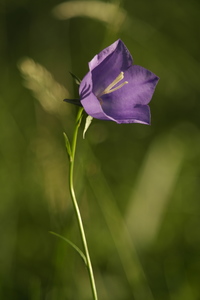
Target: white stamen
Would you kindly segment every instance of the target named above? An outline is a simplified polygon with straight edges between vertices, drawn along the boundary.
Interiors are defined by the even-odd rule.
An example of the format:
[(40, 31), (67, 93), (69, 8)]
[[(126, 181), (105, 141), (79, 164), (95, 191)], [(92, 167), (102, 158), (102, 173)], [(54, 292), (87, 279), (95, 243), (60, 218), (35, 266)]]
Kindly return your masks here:
[(119, 89), (123, 86), (129, 82), (127, 81), (126, 81), (122, 83), (118, 86), (114, 88), (112, 88), (124, 78), (124, 72), (121, 72), (111, 84), (109, 85), (108, 86), (101, 94), (100, 96), (105, 95), (103, 94), (108, 94), (115, 91)]

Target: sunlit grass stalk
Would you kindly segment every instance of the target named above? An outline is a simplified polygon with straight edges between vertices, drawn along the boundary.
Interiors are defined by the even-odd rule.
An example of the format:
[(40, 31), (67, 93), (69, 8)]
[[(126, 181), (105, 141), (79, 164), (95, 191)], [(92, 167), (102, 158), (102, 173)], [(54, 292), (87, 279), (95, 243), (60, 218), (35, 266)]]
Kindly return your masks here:
[(79, 229), (84, 250), (84, 252), (86, 260), (86, 264), (89, 276), (92, 291), (93, 297), (94, 300), (98, 300), (95, 281), (93, 271), (92, 265), (89, 252), (85, 233), (81, 215), (80, 211), (76, 197), (74, 187), (73, 177), (74, 169), (75, 156), (77, 141), (78, 131), (81, 123), (83, 111), (83, 108), (80, 108), (77, 114), (76, 123), (72, 141), (71, 150), (69, 155), (70, 159), (69, 174), (69, 184), (70, 192), (75, 212), (77, 219)]

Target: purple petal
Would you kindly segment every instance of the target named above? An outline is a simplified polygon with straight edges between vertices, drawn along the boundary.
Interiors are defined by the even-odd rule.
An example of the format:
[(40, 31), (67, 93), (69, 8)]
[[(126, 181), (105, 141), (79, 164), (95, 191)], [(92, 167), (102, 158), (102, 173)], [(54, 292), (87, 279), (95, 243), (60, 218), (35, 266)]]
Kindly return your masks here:
[(107, 116), (105, 112), (102, 109), (100, 102), (97, 98), (93, 93), (90, 93), (88, 96), (81, 100), (81, 104), (82, 104), (87, 114), (93, 117), (94, 118), (104, 120), (109, 120), (116, 121), (111, 117)]
[(105, 49), (104, 49), (92, 59), (89, 63), (89, 67), (90, 71), (91, 71), (104, 61), (108, 56), (113, 54), (115, 52), (119, 54), (117, 55), (122, 55), (123, 60), (124, 68), (128, 68), (133, 62), (132, 56), (131, 55), (129, 51), (122, 41), (119, 39)]
[(89, 64), (90, 69), (92, 74), (93, 87), (93, 91), (96, 95), (100, 95), (109, 84), (119, 75), (121, 71), (125, 71), (127, 69), (131, 66), (133, 61), (132, 57), (130, 53), (122, 41), (118, 40), (110, 46), (102, 51), (97, 55), (93, 59)]
[(125, 123), (138, 123), (143, 124), (150, 125), (151, 121), (151, 118), (150, 109), (148, 105), (141, 105), (143, 106), (134, 107), (134, 110), (128, 115), (121, 117), (117, 119), (115, 119), (115, 122), (120, 123), (118, 124)]
[(122, 82), (128, 81), (128, 84), (126, 84), (119, 89), (113, 92), (106, 94), (101, 97), (102, 101), (102, 108), (106, 115), (114, 119), (119, 123), (125, 123), (136, 122), (148, 124), (150, 123), (150, 111), (148, 105), (147, 105), (150, 101), (154, 92), (157, 83), (159, 79), (157, 76), (148, 70), (140, 66), (132, 66), (124, 72), (124, 78)]
[(82, 99), (87, 97), (92, 91), (93, 87), (92, 77), (91, 72), (88, 72), (82, 80), (80, 84), (79, 89), (80, 100), (82, 100)]

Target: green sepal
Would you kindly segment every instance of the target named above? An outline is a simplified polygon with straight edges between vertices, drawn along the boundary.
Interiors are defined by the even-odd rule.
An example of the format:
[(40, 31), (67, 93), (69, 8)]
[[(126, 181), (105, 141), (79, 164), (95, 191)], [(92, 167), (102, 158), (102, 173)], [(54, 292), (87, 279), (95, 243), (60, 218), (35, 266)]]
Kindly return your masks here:
[(86, 257), (83, 252), (82, 252), (78, 246), (77, 246), (72, 242), (66, 238), (54, 232), (50, 231), (48, 232), (62, 239), (69, 244), (72, 248), (76, 250), (79, 255), (80, 255), (84, 262), (87, 267), (87, 262)]
[(88, 115), (86, 119), (85, 125), (83, 133), (83, 140), (85, 137), (86, 132), (91, 124), (91, 123), (93, 119), (94, 118)]
[(81, 81), (77, 76), (70, 72), (69, 72), (72, 77), (77, 85), (80, 85)]
[(69, 140), (65, 132), (63, 132), (63, 134), (65, 142), (65, 146), (70, 159), (71, 159), (72, 154), (71, 147)]
[(80, 103), (80, 99), (65, 99), (62, 101), (68, 102), (68, 103), (80, 106), (82, 106), (81, 101)]

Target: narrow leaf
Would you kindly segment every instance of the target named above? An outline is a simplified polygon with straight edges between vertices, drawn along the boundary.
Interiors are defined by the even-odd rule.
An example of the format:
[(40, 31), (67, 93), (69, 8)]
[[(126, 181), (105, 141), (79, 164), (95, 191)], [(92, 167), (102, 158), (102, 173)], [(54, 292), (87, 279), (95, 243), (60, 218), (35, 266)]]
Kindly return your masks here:
[(70, 72), (69, 72), (72, 77), (77, 85), (80, 85), (81, 81), (77, 76)]
[(71, 159), (72, 152), (71, 151), (71, 146), (68, 138), (65, 132), (63, 132), (63, 134), (65, 142), (65, 146), (70, 159)]
[(62, 239), (66, 242), (73, 248), (76, 250), (83, 260), (86, 266), (87, 266), (87, 262), (86, 257), (82, 251), (81, 251), (79, 247), (78, 247), (72, 242), (66, 238), (54, 232), (49, 231), (49, 233), (50, 233)]
[(93, 117), (89, 116), (87, 116), (85, 126), (83, 133), (83, 140), (85, 137), (86, 132), (91, 124), (91, 123), (93, 119)]

